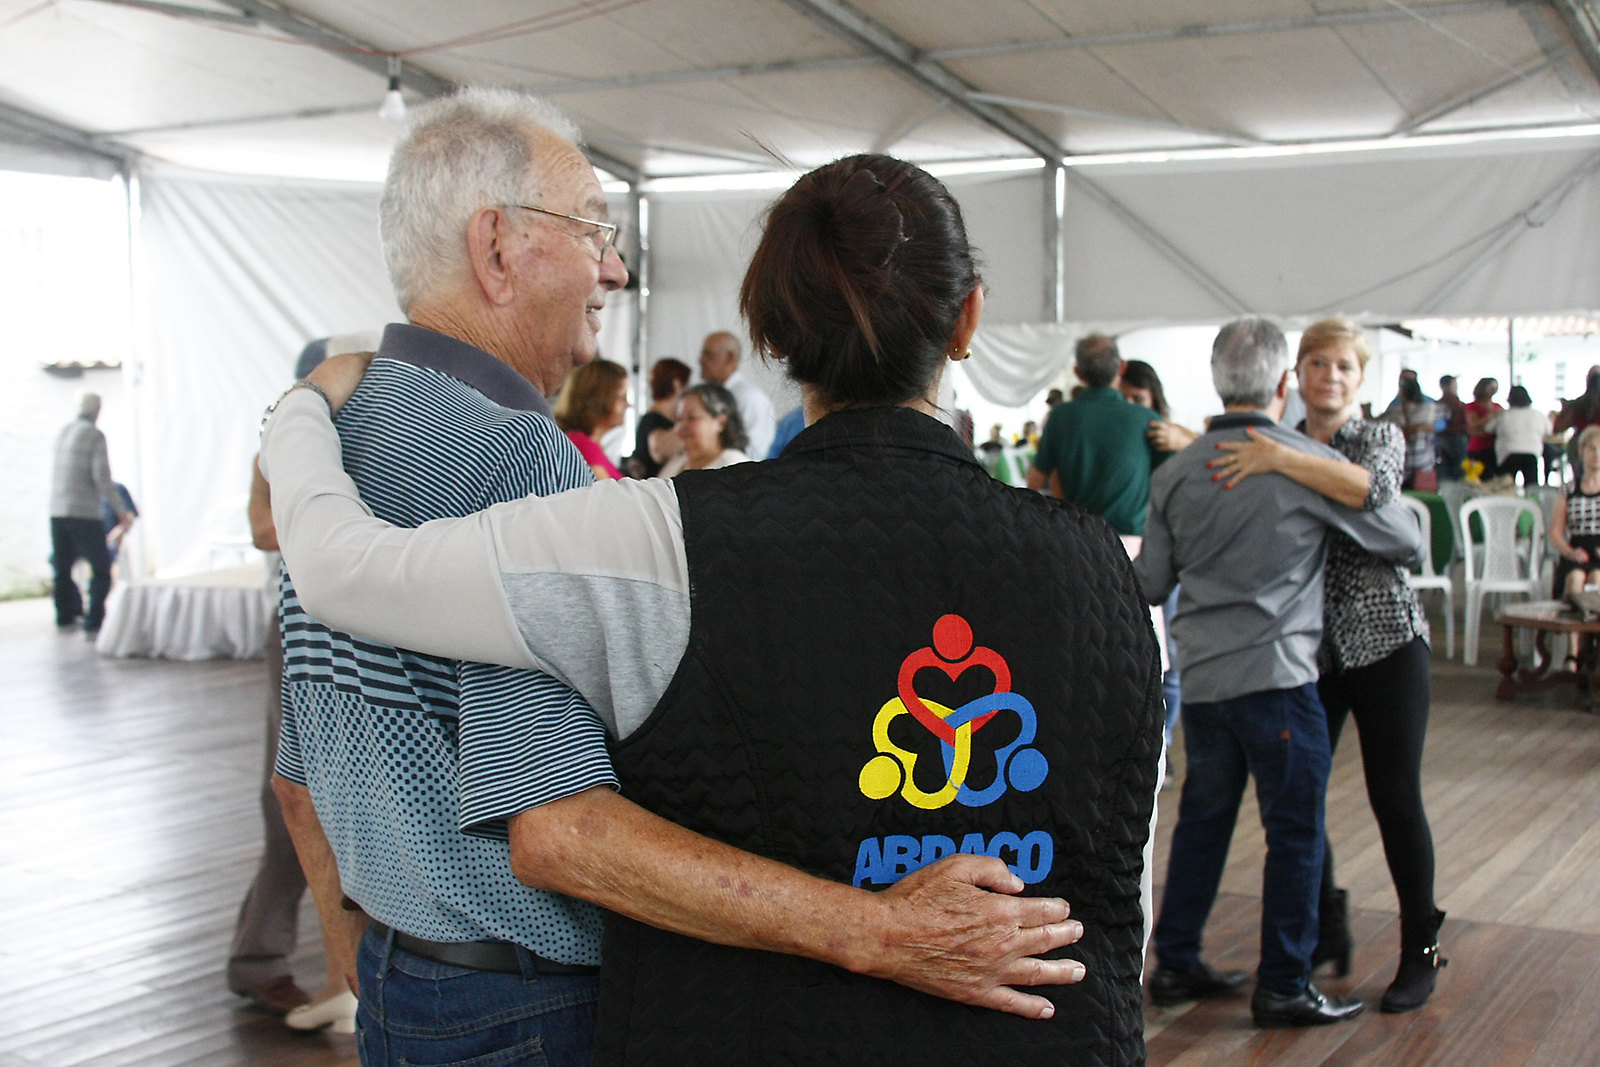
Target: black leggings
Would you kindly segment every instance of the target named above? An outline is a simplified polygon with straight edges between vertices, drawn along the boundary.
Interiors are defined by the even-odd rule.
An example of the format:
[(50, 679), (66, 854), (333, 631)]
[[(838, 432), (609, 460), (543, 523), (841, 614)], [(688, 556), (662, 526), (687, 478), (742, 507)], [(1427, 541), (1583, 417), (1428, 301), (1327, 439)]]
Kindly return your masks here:
[[(1319, 682), (1319, 694), (1326, 710), (1331, 747), (1336, 748), (1347, 716), (1353, 715), (1357, 727), (1367, 793), (1380, 830), (1386, 858), (1397, 893), (1403, 926), (1427, 925), (1433, 918), (1435, 903), (1433, 890), (1435, 863), (1431, 832), (1423, 805), (1420, 772), (1430, 701), (1430, 658), (1427, 644), (1420, 636), (1374, 664), (1352, 670), (1324, 675)], [(1328, 851), (1323, 877), (1324, 896), (1334, 885), (1332, 849)]]
[(1522, 483), (1525, 488), (1540, 485), (1538, 470), (1539, 457), (1529, 453), (1513, 453), (1507, 455), (1497, 468), (1501, 475), (1522, 475)]

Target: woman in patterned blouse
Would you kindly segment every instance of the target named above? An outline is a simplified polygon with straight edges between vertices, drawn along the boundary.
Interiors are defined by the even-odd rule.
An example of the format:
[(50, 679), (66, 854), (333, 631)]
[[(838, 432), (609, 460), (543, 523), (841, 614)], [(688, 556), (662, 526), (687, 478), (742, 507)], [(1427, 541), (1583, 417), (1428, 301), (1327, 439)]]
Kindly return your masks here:
[(1586, 584), (1600, 583), (1600, 425), (1591, 425), (1579, 433), (1574, 451), (1582, 459), (1581, 474), (1556, 501), (1550, 524), (1550, 541), (1561, 557), (1555, 579), (1556, 595), (1566, 595), (1583, 590)]
[[(1347, 716), (1355, 717), (1368, 793), (1400, 904), (1402, 945), (1399, 970), (1379, 1005), (1386, 1012), (1407, 1012), (1423, 1006), (1433, 991), (1439, 958), (1436, 935), (1444, 916), (1434, 904), (1434, 848), (1420, 788), (1421, 761), (1431, 696), (1427, 620), (1401, 569), (1365, 552), (1343, 535), (1330, 534), (1325, 580), (1325, 620), (1319, 689), (1334, 746)], [(1300, 430), (1340, 451), (1351, 463), (1310, 456), (1251, 434), (1253, 441), (1217, 445), (1229, 454), (1212, 462), (1230, 486), (1249, 474), (1275, 471), (1352, 508), (1375, 508), (1399, 496), (1406, 455), (1401, 433), (1392, 425), (1359, 417), (1357, 396), (1370, 355), (1360, 328), (1346, 319), (1334, 318), (1317, 321), (1302, 334), (1296, 368), (1307, 414)], [(1331, 850), (1324, 864), (1320, 942), (1313, 962), (1334, 961), (1340, 975), (1348, 974), (1351, 946), (1344, 891), (1334, 888)]]

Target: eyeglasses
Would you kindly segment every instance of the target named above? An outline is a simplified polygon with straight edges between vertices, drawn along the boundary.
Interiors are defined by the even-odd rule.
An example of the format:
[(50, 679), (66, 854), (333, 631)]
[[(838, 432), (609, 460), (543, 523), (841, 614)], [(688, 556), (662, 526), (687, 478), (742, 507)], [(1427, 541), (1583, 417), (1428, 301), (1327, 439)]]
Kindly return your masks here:
[(613, 247), (618, 230), (617, 224), (575, 216), (532, 205), (515, 204), (522, 209), (579, 223), (594, 228), (586, 233), (573, 235), (590, 243), (595, 250), (598, 258), (603, 261), (607, 249)]

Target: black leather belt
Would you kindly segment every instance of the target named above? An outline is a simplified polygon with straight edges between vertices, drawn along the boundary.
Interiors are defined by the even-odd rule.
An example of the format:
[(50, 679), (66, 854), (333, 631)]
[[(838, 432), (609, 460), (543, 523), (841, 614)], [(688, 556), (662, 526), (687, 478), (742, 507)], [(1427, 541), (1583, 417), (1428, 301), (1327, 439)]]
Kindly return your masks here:
[(545, 959), (518, 945), (502, 941), (483, 941), (456, 943), (434, 942), (404, 933), (372, 919), (370, 926), (382, 938), (392, 933), (394, 945), (408, 952), (439, 963), (485, 972), (524, 974), (524, 958), (530, 962), (535, 973), (547, 976), (593, 976), (599, 973), (599, 966), (567, 964)]

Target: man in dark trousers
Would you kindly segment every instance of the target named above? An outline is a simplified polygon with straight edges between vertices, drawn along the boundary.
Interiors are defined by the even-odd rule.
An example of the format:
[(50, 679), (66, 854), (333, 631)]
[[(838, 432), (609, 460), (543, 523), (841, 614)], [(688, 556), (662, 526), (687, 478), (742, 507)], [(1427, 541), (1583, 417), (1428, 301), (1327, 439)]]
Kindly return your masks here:
[[(101, 409), (101, 397), (89, 391), (80, 397), (79, 414), (61, 430), (56, 440), (50, 495), (50, 518), (54, 599), (57, 627), (67, 628), (81, 621), (86, 636), (96, 636), (104, 619), (106, 597), (112, 584), (111, 561), (101, 507), (109, 508), (116, 517), (117, 529), (125, 532), (135, 519), (111, 478), (105, 437), (95, 424)], [(71, 572), (79, 558), (88, 561), (91, 572), (86, 604)]]
[(1328, 531), (1341, 531), (1370, 552), (1400, 564), (1415, 561), (1421, 541), (1417, 522), (1397, 500), (1370, 512), (1345, 508), (1279, 474), (1249, 478), (1224, 491), (1215, 484), (1208, 462), (1217, 456), (1217, 442), (1244, 440), (1248, 430), (1313, 455), (1339, 458), (1334, 450), (1276, 425), (1288, 395), (1291, 367), (1283, 332), (1266, 320), (1248, 317), (1224, 326), (1213, 344), (1212, 375), (1226, 410), (1197, 442), (1165, 464), (1154, 476), (1143, 550), (1133, 565), (1147, 600), (1158, 605), (1179, 585), (1178, 610), (1173, 620), (1184, 684), (1184, 725), (1187, 766), (1154, 945), (1158, 965), (1149, 987), (1157, 1005), (1235, 994), (1247, 980), (1243, 972), (1216, 973), (1201, 960), (1201, 935), (1216, 895), (1245, 786), (1253, 777), (1267, 846), (1262, 895), (1261, 959), (1251, 1013), (1258, 1026), (1309, 1026), (1351, 1019), (1364, 1007), (1358, 998), (1326, 995), (1310, 983), (1311, 957), (1318, 935), (1318, 894), (1324, 854), (1324, 798), (1332, 758), (1325, 718), (1317, 693), (1317, 654), (1323, 627), (1323, 572)]

